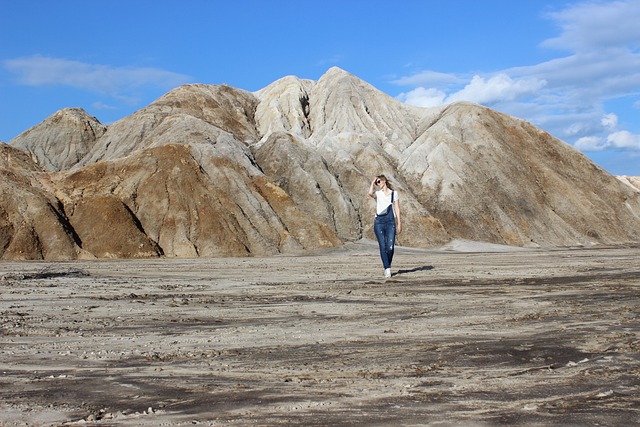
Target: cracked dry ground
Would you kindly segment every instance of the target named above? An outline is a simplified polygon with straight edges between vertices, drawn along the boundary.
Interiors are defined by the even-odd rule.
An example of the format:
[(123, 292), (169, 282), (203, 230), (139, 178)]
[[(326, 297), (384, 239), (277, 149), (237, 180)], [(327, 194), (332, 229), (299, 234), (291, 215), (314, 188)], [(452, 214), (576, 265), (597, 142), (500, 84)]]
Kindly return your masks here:
[(640, 421), (640, 248), (621, 248), (491, 253), (455, 253), (399, 249), (395, 259), (398, 271), (391, 280), (384, 281), (374, 245), (354, 246), (349, 250), (316, 256), (233, 259), (46, 262), (0, 262), (0, 425), (294, 425), (317, 426), (352, 425), (637, 425)]

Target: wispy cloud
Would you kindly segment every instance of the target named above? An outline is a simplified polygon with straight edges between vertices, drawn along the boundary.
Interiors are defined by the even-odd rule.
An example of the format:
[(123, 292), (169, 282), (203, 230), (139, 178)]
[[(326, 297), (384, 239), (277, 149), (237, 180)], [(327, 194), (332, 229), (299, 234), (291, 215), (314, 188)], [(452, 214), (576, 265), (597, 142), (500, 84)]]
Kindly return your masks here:
[(542, 45), (548, 47), (568, 50), (574, 52), (588, 52), (594, 49), (605, 49), (611, 46), (630, 46), (636, 48), (640, 47), (640, 27), (637, 22), (640, 14), (640, 2), (633, 0), (622, 0), (620, 1), (590, 1), (576, 4), (560, 11), (548, 13), (548, 18), (555, 22), (562, 30), (559, 36), (544, 41)]
[(430, 70), (425, 70), (409, 76), (402, 77), (392, 82), (401, 86), (426, 85), (431, 85), (435, 84), (439, 85), (446, 84), (459, 84), (464, 83), (467, 79), (451, 74), (438, 72)]
[(91, 105), (94, 109), (101, 110), (113, 110), (117, 109), (117, 107), (103, 102), (101, 101), (95, 101), (97, 102), (93, 102)]
[[(461, 74), (445, 74), (430, 70), (397, 79), (393, 83), (414, 88), (399, 95), (398, 99), (410, 104), (427, 107), (464, 100), (479, 103), (530, 121), (573, 144), (582, 151), (623, 150), (640, 151), (640, 136), (622, 128), (614, 111), (606, 111), (606, 102), (640, 94), (640, 27), (637, 23), (640, 16), (640, 1), (634, 0), (609, 2), (582, 2), (545, 16), (560, 28), (559, 35), (541, 42), (542, 47), (564, 51), (565, 55), (534, 65), (510, 68), (493, 73), (478, 73), (472, 76)], [(640, 102), (629, 99), (629, 108), (639, 108)]]
[(150, 67), (116, 67), (109, 65), (87, 63), (78, 61), (38, 55), (34, 55), (6, 60), (3, 63), (4, 68), (14, 74), (18, 83), (31, 86), (66, 86), (112, 96), (118, 98), (132, 90), (147, 87), (157, 87), (165, 89), (169, 89), (190, 81), (190, 77), (182, 74)]

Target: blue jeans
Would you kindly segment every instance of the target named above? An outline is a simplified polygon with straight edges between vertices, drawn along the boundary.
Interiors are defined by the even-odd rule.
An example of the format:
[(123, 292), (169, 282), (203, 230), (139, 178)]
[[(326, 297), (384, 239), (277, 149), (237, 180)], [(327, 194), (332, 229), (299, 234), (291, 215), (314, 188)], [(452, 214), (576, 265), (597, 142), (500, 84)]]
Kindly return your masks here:
[(386, 216), (376, 216), (374, 224), (374, 231), (379, 245), (380, 253), (384, 269), (391, 268), (394, 251), (394, 245), (396, 233), (396, 225), (393, 210), (393, 208)]

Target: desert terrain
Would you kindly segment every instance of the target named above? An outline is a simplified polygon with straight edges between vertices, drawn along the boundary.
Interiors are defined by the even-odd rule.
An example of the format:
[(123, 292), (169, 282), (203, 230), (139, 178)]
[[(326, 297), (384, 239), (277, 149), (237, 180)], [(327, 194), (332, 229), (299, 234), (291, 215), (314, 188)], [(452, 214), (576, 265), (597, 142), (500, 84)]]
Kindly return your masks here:
[(279, 425), (348, 426), (639, 425), (640, 418), (640, 247), (606, 247), (583, 249), (530, 250), (458, 242), (436, 250), (397, 248), (392, 279), (383, 279), (376, 243), (364, 240), (339, 249), (302, 256), (131, 260), (7, 261), (0, 262), (0, 425), (147, 426), (192, 425), (269, 426)]

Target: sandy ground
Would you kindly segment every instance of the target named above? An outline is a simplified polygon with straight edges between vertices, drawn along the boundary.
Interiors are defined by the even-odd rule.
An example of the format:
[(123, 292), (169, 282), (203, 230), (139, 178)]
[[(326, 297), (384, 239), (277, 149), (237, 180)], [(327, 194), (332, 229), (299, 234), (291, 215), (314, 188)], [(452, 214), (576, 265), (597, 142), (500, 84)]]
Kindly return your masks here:
[(58, 425), (141, 426), (198, 425), (266, 426), (277, 425), (332, 426), (635, 425), (640, 424), (640, 247), (541, 251), (515, 251), (461, 244), (437, 251), (397, 249), (394, 277), (384, 281), (375, 245), (361, 241), (342, 250), (313, 256), (233, 259), (81, 261), (77, 262), (0, 262), (0, 425)]

